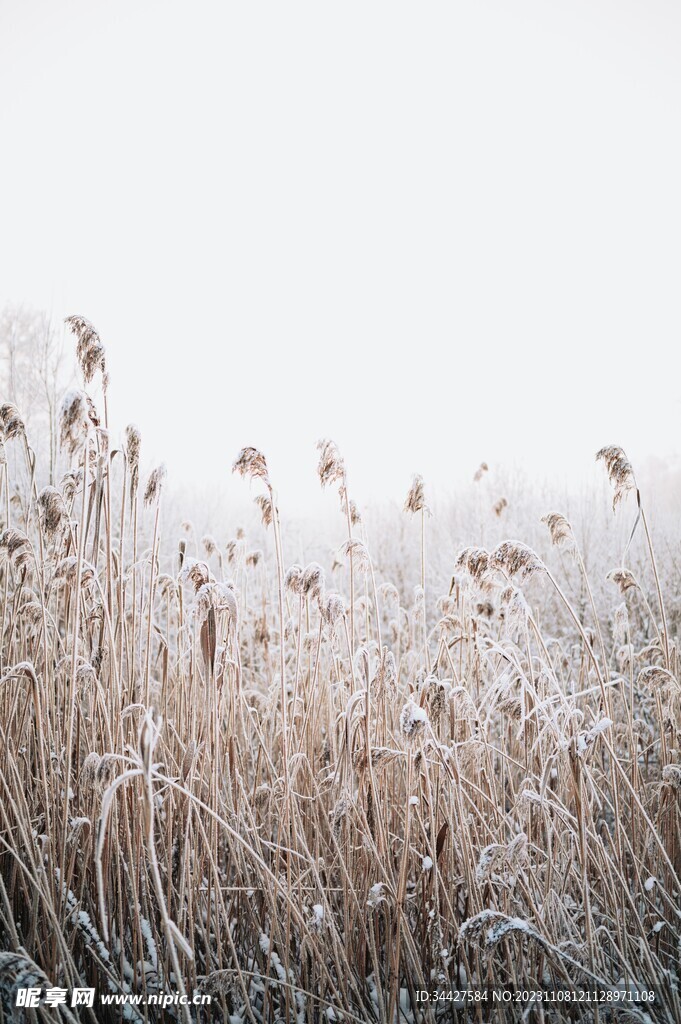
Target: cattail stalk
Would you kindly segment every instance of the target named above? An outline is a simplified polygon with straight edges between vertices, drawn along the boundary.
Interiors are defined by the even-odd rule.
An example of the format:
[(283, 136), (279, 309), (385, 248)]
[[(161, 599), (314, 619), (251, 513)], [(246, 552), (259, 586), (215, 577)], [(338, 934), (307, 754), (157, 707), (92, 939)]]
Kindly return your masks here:
[(73, 746), (75, 711), (75, 700), (77, 689), (78, 643), (80, 632), (81, 598), (81, 579), (85, 541), (86, 498), (88, 492), (87, 471), (88, 440), (82, 450), (83, 479), (80, 522), (77, 535), (75, 591), (73, 602), (73, 622), (71, 668), (69, 676), (66, 711), (68, 724), (65, 758), (62, 834), (60, 869), (62, 880), (66, 877), (67, 844), (69, 825), (70, 784), (73, 759)]

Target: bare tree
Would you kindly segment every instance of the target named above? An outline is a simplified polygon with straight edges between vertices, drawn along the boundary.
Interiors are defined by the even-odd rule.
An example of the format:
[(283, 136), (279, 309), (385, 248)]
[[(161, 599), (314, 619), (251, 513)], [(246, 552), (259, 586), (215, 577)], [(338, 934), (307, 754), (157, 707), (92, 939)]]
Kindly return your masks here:
[(49, 468), (49, 483), (54, 484), (57, 455), (57, 418), (58, 396), (64, 381), (64, 363), (61, 339), (46, 312), (19, 306), (7, 306), (0, 315), (0, 396), (3, 401), (11, 401), (18, 407), (28, 428), (32, 446), (38, 450), (45, 449)]

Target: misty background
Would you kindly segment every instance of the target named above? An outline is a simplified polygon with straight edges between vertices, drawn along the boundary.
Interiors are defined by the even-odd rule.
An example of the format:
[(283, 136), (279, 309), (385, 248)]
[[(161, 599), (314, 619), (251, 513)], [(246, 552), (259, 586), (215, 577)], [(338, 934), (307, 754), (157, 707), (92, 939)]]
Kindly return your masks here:
[(13, 388), (7, 344), (12, 323), (38, 318), (64, 352), (58, 372), (68, 378), (74, 367), (72, 339), (63, 337), (62, 317), (77, 312), (93, 320), (108, 350), (111, 427), (140, 424), (145, 465), (167, 462), (170, 486), (237, 502), (245, 488), (230, 478), (231, 462), (244, 444), (265, 450), (283, 508), (316, 515), (334, 502), (317, 487), (315, 441), (332, 436), (344, 454), (358, 503), (402, 502), (414, 471), (422, 473), (432, 493), (457, 496), (484, 458), (490, 466), (490, 503), (530, 480), (576, 492), (602, 482), (593, 454), (602, 444), (619, 443), (654, 486), (678, 495), (679, 374), (678, 367), (681, 200), (680, 70), (681, 8), (668, 2), (348, 4), (121, 3), (4, 1), (0, 5), (0, 222), (0, 293), (4, 392)]

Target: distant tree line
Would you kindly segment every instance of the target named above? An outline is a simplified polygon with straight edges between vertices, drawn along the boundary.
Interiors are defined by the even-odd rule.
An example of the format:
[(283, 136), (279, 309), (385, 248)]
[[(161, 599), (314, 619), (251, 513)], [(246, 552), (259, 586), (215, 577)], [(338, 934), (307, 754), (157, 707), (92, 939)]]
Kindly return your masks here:
[(49, 474), (49, 483), (54, 485), (57, 468), (58, 410), (60, 395), (70, 376), (64, 354), (61, 325), (57, 326), (46, 312), (21, 305), (7, 305), (0, 313), (0, 403), (10, 402), (16, 405), (26, 425), (32, 447), (46, 458)]

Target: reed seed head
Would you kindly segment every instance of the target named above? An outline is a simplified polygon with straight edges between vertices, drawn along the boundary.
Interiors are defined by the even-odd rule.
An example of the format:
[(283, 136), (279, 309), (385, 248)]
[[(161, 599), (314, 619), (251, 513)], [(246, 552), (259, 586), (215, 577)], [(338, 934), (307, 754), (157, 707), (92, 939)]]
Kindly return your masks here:
[(166, 479), (167, 473), (165, 464), (161, 464), (152, 471), (148, 479), (144, 495), (144, 505), (149, 506), (156, 503), (160, 500), (161, 492)]
[(0, 426), (4, 440), (11, 440), (25, 435), (25, 424), (16, 406), (11, 403), (4, 403), (0, 408)]
[(623, 595), (630, 589), (640, 589), (637, 581), (632, 572), (626, 568), (622, 567), (613, 570), (607, 575), (607, 579), (617, 585)]
[(232, 471), (246, 478), (257, 479), (261, 479), (269, 489), (270, 484), (265, 456), (259, 451), (252, 447), (246, 447), (241, 450), (234, 463)]
[(428, 722), (428, 717), (426, 711), (412, 699), (409, 699), (403, 707), (400, 716), (400, 727), (403, 735), (410, 740), (414, 740), (424, 732)]
[(30, 542), (27, 536), (19, 530), (12, 528), (6, 528), (0, 536), (0, 550), (6, 557), (15, 570), (19, 571), (25, 568), (28, 564), (31, 557), (31, 547)]
[(92, 401), (84, 391), (77, 389), (70, 389), (64, 396), (61, 406), (60, 415), (60, 445), (71, 457), (81, 450), (87, 442), (91, 429), (99, 425), (99, 420)]
[(303, 597), (309, 596), (314, 599), (319, 599), (324, 592), (325, 584), (325, 575), (321, 566), (316, 563), (310, 563), (305, 569), (302, 575), (300, 585), (300, 591)]
[(102, 373), (104, 387), (108, 383), (106, 371), (105, 349), (97, 332), (91, 323), (81, 316), (74, 315), (66, 318), (65, 322), (77, 339), (77, 357), (86, 384), (91, 382), (98, 370)]
[(492, 565), (512, 577), (519, 575), (524, 582), (540, 572), (546, 572), (545, 567), (534, 551), (520, 541), (505, 541), (496, 548), (492, 554), (491, 559)]
[(42, 524), (48, 539), (52, 539), (68, 520), (68, 512), (61, 492), (51, 486), (47, 486), (40, 491), (37, 499), (37, 503), (41, 514)]
[(273, 503), (269, 495), (262, 494), (257, 496), (254, 500), (260, 510), (262, 523), (266, 527), (272, 526), (274, 513)]
[(455, 566), (458, 570), (465, 572), (470, 579), (477, 585), (483, 588), (490, 583), (493, 568), (490, 554), (485, 548), (467, 547), (458, 555)]
[(499, 519), (504, 511), (508, 506), (508, 502), (505, 497), (501, 497), (493, 506), (493, 510)]
[(139, 466), (141, 443), (141, 434), (139, 428), (134, 424), (130, 424), (126, 427), (125, 434), (125, 454), (130, 475), (130, 481), (131, 497), (133, 500), (137, 492), (139, 480)]
[(542, 517), (541, 522), (547, 525), (550, 533), (552, 544), (556, 546), (573, 542), (573, 537), (571, 525), (568, 521), (561, 513), (556, 512), (552, 512)]
[(681, 765), (673, 764), (665, 766), (662, 770), (661, 777), (664, 784), (670, 788), (678, 792), (681, 791)]
[(636, 490), (636, 483), (633, 468), (622, 448), (612, 445), (599, 449), (595, 459), (604, 461), (609, 480), (614, 489), (613, 506), (614, 512), (618, 504), (629, 490)]
[(318, 471), (321, 486), (325, 487), (338, 481), (345, 485), (345, 468), (344, 461), (334, 441), (322, 439), (317, 442), (317, 448), (320, 453)]
[(210, 557), (217, 552), (218, 549), (216, 540), (210, 535), (204, 535), (201, 540), (201, 544), (207, 556)]
[(413, 515), (422, 511), (429, 511), (425, 502), (424, 485), (423, 479), (420, 475), (415, 474), (404, 505), (404, 511)]

